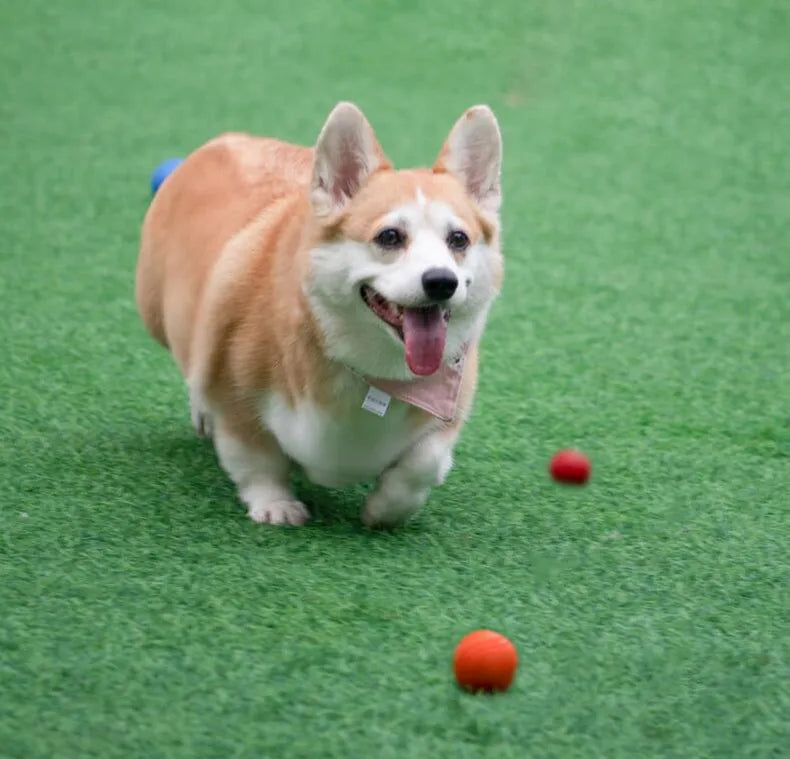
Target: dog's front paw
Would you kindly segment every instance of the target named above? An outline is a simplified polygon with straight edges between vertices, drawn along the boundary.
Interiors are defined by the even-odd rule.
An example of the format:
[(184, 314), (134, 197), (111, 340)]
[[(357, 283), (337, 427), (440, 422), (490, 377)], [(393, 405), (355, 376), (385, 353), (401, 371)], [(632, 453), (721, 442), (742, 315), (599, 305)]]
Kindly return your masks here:
[(416, 493), (403, 494), (400, 498), (394, 500), (381, 491), (376, 489), (368, 498), (362, 513), (362, 522), (369, 528), (373, 529), (380, 528), (384, 529), (396, 527), (403, 524), (420, 508), (427, 498), (427, 491)]
[(308, 509), (304, 504), (296, 500), (277, 500), (273, 501), (251, 503), (248, 507), (248, 515), (253, 522), (260, 524), (302, 526), (309, 520), (310, 516)]

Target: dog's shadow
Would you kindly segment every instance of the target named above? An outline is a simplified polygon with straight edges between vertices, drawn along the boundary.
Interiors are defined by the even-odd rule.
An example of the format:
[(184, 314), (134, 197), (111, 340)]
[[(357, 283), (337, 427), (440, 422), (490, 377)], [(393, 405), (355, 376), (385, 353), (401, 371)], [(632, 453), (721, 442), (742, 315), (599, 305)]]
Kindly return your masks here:
[[(110, 504), (114, 501), (134, 506), (136, 512), (154, 511), (160, 519), (169, 508), (178, 509), (179, 503), (188, 503), (190, 519), (247, 519), (244, 508), (238, 498), (235, 487), (220, 466), (211, 441), (197, 437), (189, 427), (170, 424), (153, 429), (138, 425), (116, 430), (100, 436), (76, 433), (59, 437), (56, 444), (36, 451), (39, 477), (32, 486), (51, 496), (67, 496), (77, 491)], [(360, 511), (370, 485), (361, 485), (339, 490), (321, 488), (312, 484), (297, 471), (293, 477), (294, 492), (308, 507), (311, 513), (310, 526), (333, 526), (345, 530), (362, 531)]]

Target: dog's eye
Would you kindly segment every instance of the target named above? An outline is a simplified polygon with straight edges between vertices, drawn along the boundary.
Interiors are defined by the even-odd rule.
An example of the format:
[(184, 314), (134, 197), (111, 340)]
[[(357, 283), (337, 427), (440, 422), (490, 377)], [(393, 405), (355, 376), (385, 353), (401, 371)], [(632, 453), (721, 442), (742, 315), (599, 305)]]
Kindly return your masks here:
[(448, 235), (446, 241), (449, 248), (454, 251), (460, 252), (466, 250), (470, 243), (469, 238), (466, 233), (460, 230), (453, 230)]
[(403, 246), (405, 242), (405, 234), (400, 230), (396, 228), (385, 228), (378, 233), (374, 238), (374, 242), (381, 247), (387, 249), (395, 249)]

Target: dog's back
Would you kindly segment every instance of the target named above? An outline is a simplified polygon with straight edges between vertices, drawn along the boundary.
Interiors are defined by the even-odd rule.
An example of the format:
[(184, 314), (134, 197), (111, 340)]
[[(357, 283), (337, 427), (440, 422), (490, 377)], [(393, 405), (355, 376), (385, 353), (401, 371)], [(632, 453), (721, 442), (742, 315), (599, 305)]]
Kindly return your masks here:
[(313, 150), (271, 139), (230, 132), (212, 140), (191, 154), (162, 185), (150, 205), (143, 224), (136, 287), (137, 304), (144, 323), (152, 336), (169, 348), (183, 370), (187, 367), (196, 313), (208, 276), (226, 243), (261, 212), (279, 199), (304, 192), (310, 180)]

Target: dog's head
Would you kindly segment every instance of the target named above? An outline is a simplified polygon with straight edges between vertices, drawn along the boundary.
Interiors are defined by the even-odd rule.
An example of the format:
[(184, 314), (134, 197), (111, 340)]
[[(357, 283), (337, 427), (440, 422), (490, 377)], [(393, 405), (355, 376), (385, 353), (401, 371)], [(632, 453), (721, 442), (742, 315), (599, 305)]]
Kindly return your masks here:
[(334, 108), (321, 132), (315, 148), (310, 200), (319, 228), (319, 242), (313, 247), (306, 290), (311, 307), (323, 332), (328, 355), (371, 377), (406, 379), (434, 374), (443, 362), (455, 359), (466, 344), (480, 337), (490, 305), (499, 290), (502, 276), (498, 212), (500, 204), (501, 137), (496, 119), (489, 108), (479, 105), (466, 111), (451, 130), (432, 169), (393, 171), (362, 112), (347, 102)]

